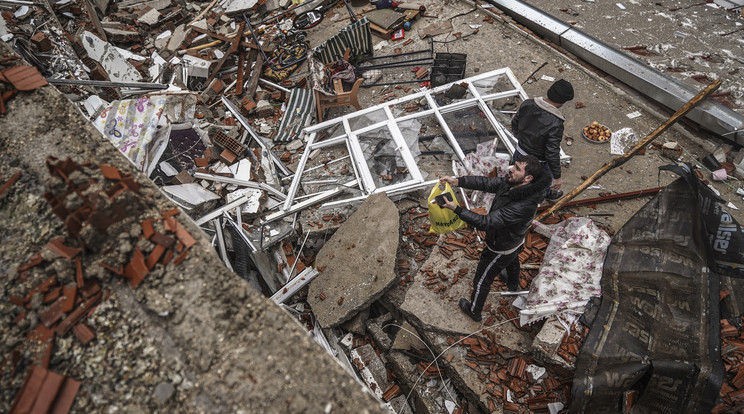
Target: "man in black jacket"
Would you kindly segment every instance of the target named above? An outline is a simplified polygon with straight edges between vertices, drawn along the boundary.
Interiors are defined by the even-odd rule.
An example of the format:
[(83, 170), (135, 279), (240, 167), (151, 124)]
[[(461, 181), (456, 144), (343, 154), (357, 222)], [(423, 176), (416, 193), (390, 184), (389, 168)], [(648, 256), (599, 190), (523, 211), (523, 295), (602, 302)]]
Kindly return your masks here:
[(508, 276), (507, 286), (510, 291), (518, 291), (520, 266), (518, 259), (525, 237), (537, 211), (538, 204), (543, 201), (546, 190), (550, 184), (550, 176), (544, 172), (540, 162), (535, 156), (518, 156), (505, 177), (491, 178), (481, 176), (441, 177), (439, 182), (446, 182), (453, 186), (493, 193), (495, 196), (487, 215), (482, 215), (463, 208), (445, 199), (444, 207), (451, 209), (465, 222), (476, 229), (485, 231), (486, 248), (482, 251), (474, 278), (474, 289), (470, 300), (460, 299), (459, 305), (463, 312), (477, 322), (481, 321), (481, 312), (495, 276), (505, 268)]
[(540, 97), (526, 100), (522, 103), (511, 121), (512, 131), (518, 141), (517, 147), (514, 155), (534, 155), (542, 162), (545, 170), (552, 175), (553, 181), (546, 195), (549, 200), (556, 200), (562, 197), (563, 193), (560, 189), (562, 185), (560, 158), (560, 144), (563, 136), (565, 119), (560, 110), (564, 103), (573, 99), (574, 93), (572, 84), (560, 78), (547, 90), (547, 98)]

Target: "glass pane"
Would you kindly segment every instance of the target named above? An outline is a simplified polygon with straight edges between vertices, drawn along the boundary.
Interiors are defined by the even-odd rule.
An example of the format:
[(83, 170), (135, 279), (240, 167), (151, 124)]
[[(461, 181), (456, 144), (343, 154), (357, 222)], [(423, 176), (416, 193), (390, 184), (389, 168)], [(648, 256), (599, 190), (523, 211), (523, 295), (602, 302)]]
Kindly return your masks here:
[[(512, 83), (506, 74), (501, 74), (471, 82), (480, 95), (484, 96), (496, 93), (515, 90), (516, 86)], [(470, 93), (468, 93), (468, 98), (471, 98)]]
[(475, 150), (478, 143), (498, 138), (498, 134), (478, 106), (474, 106), (467, 108), (451, 112), (443, 115), (444, 119), (457, 141), (462, 150), (466, 154)]
[(511, 119), (516, 112), (522, 101), (521, 97), (518, 95), (491, 100), (487, 102), (488, 107), (491, 111), (496, 119), (509, 130), (511, 127)]
[(358, 140), (376, 188), (384, 187), (403, 182), (412, 180), (412, 177), (404, 160), (388, 128), (384, 127), (358, 135)]
[(342, 184), (356, 179), (351, 160), (345, 140), (334, 145), (326, 147), (316, 156), (309, 159), (302, 174), (301, 183), (302, 194), (313, 194), (322, 191), (334, 188), (338, 184)]
[(348, 118), (350, 129), (353, 132), (375, 124), (381, 122), (387, 121), (388, 119), (383, 109), (378, 109), (371, 112), (366, 113), (362, 115), (352, 116)]
[(339, 122), (316, 131), (316, 136), (313, 143), (318, 143), (334, 138), (346, 135), (342, 124), (339, 120)]

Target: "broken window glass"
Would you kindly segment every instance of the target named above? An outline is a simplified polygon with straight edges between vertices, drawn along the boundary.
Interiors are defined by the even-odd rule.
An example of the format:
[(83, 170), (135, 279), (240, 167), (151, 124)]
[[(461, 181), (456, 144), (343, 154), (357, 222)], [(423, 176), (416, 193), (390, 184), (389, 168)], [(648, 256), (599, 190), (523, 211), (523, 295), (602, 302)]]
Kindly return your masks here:
[(479, 107), (475, 106), (465, 108), (442, 115), (464, 153), (475, 151), (477, 144), (500, 137)]
[(408, 181), (412, 179), (409, 169), (400, 153), (400, 149), (395, 142), (389, 129), (385, 128), (379, 128), (362, 134), (357, 137), (373, 181), (376, 188), (384, 187), (403, 182)]

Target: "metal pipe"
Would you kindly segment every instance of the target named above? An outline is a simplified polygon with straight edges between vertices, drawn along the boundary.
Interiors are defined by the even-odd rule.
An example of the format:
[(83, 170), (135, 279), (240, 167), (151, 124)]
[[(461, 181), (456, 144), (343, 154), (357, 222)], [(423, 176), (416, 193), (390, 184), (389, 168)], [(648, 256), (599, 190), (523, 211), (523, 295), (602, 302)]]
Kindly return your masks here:
[(258, 81), (267, 85), (275, 89), (282, 91), (286, 93), (291, 93), (291, 90), (282, 86), (276, 84), (264, 79), (259, 77)]
[[(102, 87), (134, 88), (144, 89), (161, 90), (166, 89), (170, 86), (168, 84), (131, 82), (114, 82), (108, 81), (86, 80), (56, 79), (52, 78), (46, 78), (47, 82), (52, 84), (85, 86)], [(6, 0), (0, 0), (1, 2)]]

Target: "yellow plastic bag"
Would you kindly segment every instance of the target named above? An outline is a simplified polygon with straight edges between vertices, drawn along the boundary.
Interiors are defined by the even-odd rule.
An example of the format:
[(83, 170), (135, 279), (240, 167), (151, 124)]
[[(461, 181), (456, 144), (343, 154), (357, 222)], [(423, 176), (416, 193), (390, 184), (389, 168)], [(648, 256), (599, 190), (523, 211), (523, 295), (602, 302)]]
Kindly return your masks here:
[(465, 227), (466, 223), (461, 220), (457, 214), (453, 211), (443, 207), (439, 207), (435, 200), (437, 196), (448, 193), (455, 205), (459, 204), (450, 185), (445, 182), (444, 190), (440, 189), (441, 183), (437, 183), (432, 190), (428, 199), (428, 204), (430, 224), (429, 233), (445, 234)]

